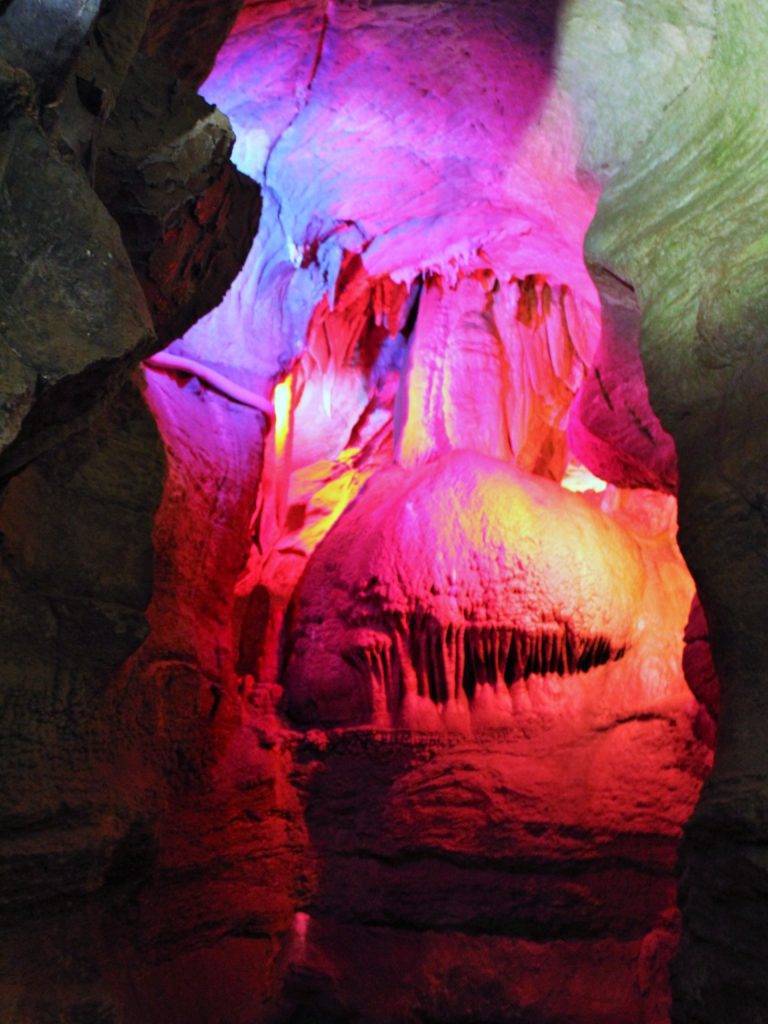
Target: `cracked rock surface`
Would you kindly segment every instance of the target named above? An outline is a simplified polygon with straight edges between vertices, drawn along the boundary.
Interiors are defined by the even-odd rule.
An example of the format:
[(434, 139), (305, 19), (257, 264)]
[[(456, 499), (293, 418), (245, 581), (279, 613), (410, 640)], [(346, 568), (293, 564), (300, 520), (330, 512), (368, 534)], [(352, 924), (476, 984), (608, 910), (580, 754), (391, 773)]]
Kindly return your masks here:
[(160, 339), (166, 342), (176, 338), (218, 304), (246, 258), (258, 224), (260, 209), (259, 190), (228, 161), (235, 138), (226, 117), (187, 86), (177, 81), (157, 59), (141, 57), (134, 62), (103, 135), (95, 188), (121, 227), (123, 239), (148, 300)]
[[(764, 333), (766, 240), (754, 213), (765, 197), (768, 178), (765, 89), (766, 12), (735, 2), (722, 5), (699, 4), (691, 26), (707, 44), (706, 55), (686, 87), (671, 93), (654, 132), (609, 182), (587, 241), (587, 259), (632, 285), (640, 299), (641, 350), (653, 406), (676, 445), (679, 465), (680, 546), (695, 578), (706, 617), (721, 689), (716, 763), (687, 831), (682, 853), (682, 946), (673, 976), (675, 989), (674, 1021), (703, 1024), (728, 1018), (746, 1022), (765, 1020), (768, 997), (764, 967), (765, 937), (757, 922), (764, 913), (767, 751), (766, 656), (764, 613), (766, 600), (765, 413), (761, 399), (768, 377)], [(593, 78), (594, 95), (602, 92)]]
[[(155, 520), (168, 472), (167, 450), (149, 409), (138, 363), (221, 299), (257, 227), (260, 191), (228, 162), (233, 137), (227, 119), (139, 50), (152, 4), (140, 0), (99, 4), (14, 1), (0, 5), (0, 648), (0, 743), (3, 765), (0, 798), (0, 909), (5, 937), (0, 958), (0, 1018), (15, 1024), (42, 1024), (43, 1020), (123, 1020), (116, 998), (123, 951), (134, 946), (121, 933), (131, 897), (159, 857), (156, 817), (172, 778), (185, 777), (182, 748), (195, 745), (173, 717), (166, 737), (157, 722), (152, 677), (124, 673), (148, 636), (147, 609), (153, 592), (156, 560)], [(142, 125), (128, 133), (122, 120), (143, 98)], [(115, 955), (99, 965), (99, 938)]]
[[(114, 371), (149, 353), (155, 337), (151, 319), (114, 221), (94, 194), (81, 167), (57, 147), (33, 116), (34, 89), (29, 85), (26, 107), (9, 97), (4, 104), (2, 134), (2, 233), (0, 237), (2, 360), (3, 367), (0, 433), (3, 449), (15, 441), (14, 449), (3, 456), (3, 470), (15, 469), (59, 437), (99, 399), (97, 381), (105, 385)], [(23, 89), (23, 80), (6, 66), (4, 88), (6, 96)]]
[[(130, 0), (60, 4), (33, 42), (44, 4), (18, 0), (0, 6), (0, 730), (4, 763), (0, 781), (0, 1018), (13, 1024), (346, 1023), (437, 1024), (753, 1024), (768, 1020), (765, 930), (768, 834), (767, 562), (765, 204), (768, 197), (767, 14), (742, 0), (413, 3)], [(483, 735), (394, 728), (319, 728), (310, 705), (304, 730), (283, 716), (280, 624), (308, 551), (288, 544), (273, 590), (242, 583), (267, 528), (261, 487), (283, 487), (264, 410), (231, 400), (196, 376), (136, 365), (168, 341), (263, 400), (286, 370), (312, 366), (296, 416), (296, 475), (337, 456), (356, 429), (378, 458), (428, 463), (443, 442), (520, 457), (549, 328), (577, 321), (545, 316), (521, 329), (522, 296), (579, 299), (579, 362), (543, 430), (534, 430), (533, 472), (566, 443), (601, 480), (626, 491), (610, 512), (643, 524), (649, 589), (673, 593), (674, 616), (643, 621), (648, 657), (615, 659), (587, 688), (552, 672), (516, 693), (524, 713)], [(373, 337), (389, 353), (372, 392), (357, 386), (371, 365), (343, 363)], [(507, 367), (535, 379), (504, 396), (482, 386), (482, 367)], [(682, 639), (693, 590), (673, 542), (670, 509), (679, 493), (681, 547), (699, 592)], [(397, 389), (412, 311), (416, 323), (409, 386)], [(409, 404), (415, 441), (393, 421), (397, 394)], [(511, 324), (507, 350), (527, 357), (506, 364), (499, 325)], [(505, 430), (488, 429), (480, 414), (495, 407)], [(362, 531), (333, 553), (337, 571)], [(571, 351), (552, 335), (553, 367)], [(193, 91), (216, 62), (203, 99)], [(366, 672), (377, 671), (365, 637)], [(311, 706), (313, 679), (299, 680)]]

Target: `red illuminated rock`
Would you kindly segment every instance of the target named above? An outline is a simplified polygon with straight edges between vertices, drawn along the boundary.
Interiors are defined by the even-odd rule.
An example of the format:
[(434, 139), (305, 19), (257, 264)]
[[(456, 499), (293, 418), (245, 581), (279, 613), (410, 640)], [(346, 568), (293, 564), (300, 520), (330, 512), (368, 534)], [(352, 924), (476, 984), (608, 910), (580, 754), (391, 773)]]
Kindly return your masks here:
[(573, 453), (599, 477), (620, 487), (643, 487), (674, 494), (678, 484), (677, 459), (673, 440), (660, 424), (650, 405), (639, 349), (641, 322), (637, 297), (629, 286), (603, 271), (600, 275), (602, 304), (601, 331), (588, 373), (572, 405), (568, 425), (568, 442)]
[(518, 680), (553, 675), (570, 676), (619, 659), (642, 640), (648, 584), (642, 549), (634, 537), (600, 510), (595, 499), (569, 493), (557, 485), (476, 453), (456, 452), (410, 471), (395, 468), (378, 474), (332, 530), (309, 563), (298, 589), (287, 679), (289, 708), (300, 720), (325, 724), (398, 721), (412, 726), (463, 728), (470, 715), (500, 725), (514, 717)]
[(697, 594), (692, 604), (690, 615), (685, 631), (685, 645), (683, 657), (683, 667), (687, 683), (701, 705), (697, 723), (701, 737), (714, 749), (721, 704), (720, 683), (712, 656), (708, 622)]
[[(582, 252), (601, 186), (653, 125), (622, 88), (584, 89), (570, 41), (586, 21), (597, 64), (610, 66), (638, 5), (605, 5), (598, 32), (580, 4), (446, 0), (440, 3), (246, 3), (205, 89), (236, 128), (235, 160), (263, 186), (265, 212), (249, 258), (225, 298), (147, 372), (147, 398), (165, 451), (133, 392), (129, 409), (17, 474), (3, 493), (7, 703), (14, 752), (3, 851), (9, 898), (24, 906), (64, 895), (68, 903), (50, 929), (21, 923), (0, 951), (17, 975), (0, 993), (0, 1016), (197, 1024), (202, 1020), (462, 1024), (667, 1024), (666, 967), (674, 946), (677, 842), (710, 760), (692, 725), (696, 707), (682, 674), (682, 634), (694, 589), (674, 543), (675, 452), (648, 405), (638, 354), (635, 295), (606, 293), (602, 321)], [(256, 194), (229, 165), (227, 119), (135, 53), (139, 42), (190, 82), (203, 75), (237, 5), (132, 0), (105, 5), (94, 45), (62, 107), (79, 194), (90, 194), (79, 158), (116, 215), (162, 336), (169, 339), (221, 298), (255, 228)], [(676, 40), (662, 83), (647, 92), (660, 104), (691, 85), (684, 18), (661, 25), (657, 42)], [(588, 134), (575, 99), (607, 107), (621, 95), (621, 161)], [(6, 183), (23, 187), (29, 153), (12, 153)], [(161, 469), (166, 477), (150, 547), (150, 521)], [(120, 670), (142, 638), (151, 567), (150, 636)], [(281, 683), (304, 732), (280, 714)], [(97, 281), (86, 306), (111, 313)], [(81, 314), (82, 297), (73, 286), (61, 308)], [(30, 268), (9, 257), (13, 287)], [(650, 78), (624, 75), (629, 91)]]

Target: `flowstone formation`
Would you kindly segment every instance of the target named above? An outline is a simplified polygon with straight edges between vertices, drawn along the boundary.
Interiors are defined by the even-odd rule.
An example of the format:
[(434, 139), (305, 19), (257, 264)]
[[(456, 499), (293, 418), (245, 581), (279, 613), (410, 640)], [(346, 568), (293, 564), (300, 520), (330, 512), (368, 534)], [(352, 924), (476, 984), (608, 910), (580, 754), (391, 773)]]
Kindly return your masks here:
[(529, 692), (534, 678), (571, 677), (621, 659), (637, 642), (644, 623), (641, 611), (645, 574), (640, 547), (584, 496), (564, 492), (554, 483), (474, 452), (455, 452), (411, 471), (383, 470), (376, 475), (311, 558), (297, 591), (286, 680), (290, 713), (307, 723), (344, 724), (366, 721), (382, 726), (467, 730), (472, 722), (501, 726), (513, 724), (521, 681)]
[[(364, 0), (60, 3), (13, 0), (0, 12), (0, 263), (4, 272), (0, 475), (1, 654), (9, 770), (3, 777), (1, 1016), (17, 1024), (59, 1020), (152, 1024), (357, 1022), (361, 1024), (701, 1024), (766, 1020), (762, 908), (766, 733), (763, 569), (762, 320), (766, 14), (737, 0), (461, 0), (369, 4)], [(716, 765), (686, 834), (678, 893), (680, 840), (718, 747)]]
[[(236, 125), (236, 159), (265, 189), (262, 229), (244, 269), (221, 305), (170, 348), (171, 355), (256, 389), (272, 377), (274, 414), (253, 514), (247, 562), (235, 588), (242, 688), (277, 737), (299, 724), (292, 777), (307, 827), (308, 877), (288, 936), (279, 1005), (292, 1014), (378, 1021), (490, 1019), (664, 1022), (668, 1015), (667, 967), (675, 946), (674, 871), (677, 843), (709, 762), (698, 706), (682, 675), (682, 641), (694, 588), (675, 546), (676, 452), (649, 407), (636, 344), (616, 300), (610, 330), (583, 262), (582, 243), (600, 195), (601, 173), (583, 174), (577, 116), (561, 75), (563, 12), (555, 5), (458, 4), (381, 7), (318, 4), (243, 10), (205, 88)], [(431, 43), (415, 67), (411, 40), (423, 34)], [(407, 995), (385, 981), (407, 969)], [(672, 70), (671, 86), (685, 85), (687, 71)], [(362, 971), (367, 956), (381, 969)]]

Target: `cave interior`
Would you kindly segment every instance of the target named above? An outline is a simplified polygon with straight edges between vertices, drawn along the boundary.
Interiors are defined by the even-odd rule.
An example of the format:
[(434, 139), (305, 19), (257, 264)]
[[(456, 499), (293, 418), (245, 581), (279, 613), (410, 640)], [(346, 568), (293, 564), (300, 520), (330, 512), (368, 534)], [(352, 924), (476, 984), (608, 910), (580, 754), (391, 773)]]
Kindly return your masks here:
[(768, 1023), (768, 711), (766, 442), (765, 239), (760, 213), (768, 196), (768, 13), (743, 0), (13, 0), (0, 5), (0, 737), (0, 1019), (12, 1024), (700, 1024)]

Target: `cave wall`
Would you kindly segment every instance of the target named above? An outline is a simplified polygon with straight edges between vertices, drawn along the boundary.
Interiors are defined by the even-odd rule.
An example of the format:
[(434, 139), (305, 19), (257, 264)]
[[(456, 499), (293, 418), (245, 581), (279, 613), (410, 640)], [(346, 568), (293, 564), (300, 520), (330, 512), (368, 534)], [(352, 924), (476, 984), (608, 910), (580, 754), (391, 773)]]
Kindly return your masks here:
[[(683, 940), (674, 975), (677, 1020), (764, 1019), (758, 901), (761, 865), (761, 593), (754, 568), (762, 505), (759, 390), (761, 106), (740, 68), (760, 63), (759, 41), (738, 4), (534, 4), (506, 5), (227, 4), (117, 3), (75, 10), (46, 56), (25, 50), (25, 0), (1, 14), (4, 317), (2, 546), (5, 776), (3, 782), (4, 1016), (20, 1024), (58, 1018), (88, 1021), (424, 1020), (627, 1021), (662, 1024), (670, 1018), (666, 971), (680, 932), (675, 906), (677, 842), (708, 768), (719, 713), (718, 760), (683, 845)], [(300, 729), (284, 716), (278, 650), (262, 661), (253, 638), (265, 611), (259, 544), (288, 536), (265, 532), (265, 481), (279, 480), (269, 404), (275, 380), (301, 364), (307, 396), (294, 445), (308, 460), (335, 457), (369, 401), (369, 471), (399, 452), (419, 461), (424, 432), (376, 431), (393, 417), (400, 363), (384, 361), (375, 389), (363, 391), (337, 351), (321, 356), (329, 325), (341, 351), (406, 333), (417, 292), (423, 354), (458, 337), (454, 407), (462, 409), (461, 366), (483, 338), (479, 365), (499, 365), (488, 353), (488, 295), (516, 282), (504, 315), (519, 323), (533, 274), (571, 288), (582, 304), (584, 372), (569, 392), (568, 451), (611, 487), (650, 491), (670, 542), (669, 495), (680, 491), (681, 545), (710, 623), (689, 628), (689, 648), (712, 639), (723, 690), (722, 712), (699, 682), (712, 668), (688, 657), (695, 700), (683, 682), (681, 618), (673, 658), (638, 672), (629, 690), (560, 731), (537, 713), (511, 738), (395, 736), (387, 730)], [(439, 427), (425, 445), (479, 443), (477, 421), (423, 404)], [(313, 547), (270, 561), (281, 616)], [(202, 376), (137, 363), (171, 341), (170, 356), (200, 363)], [(483, 117), (469, 125), (455, 114), (476, 103), (478, 78), (488, 86)], [(253, 400), (235, 401), (205, 381), (206, 367)], [(617, 500), (618, 514), (653, 530), (658, 521)], [(406, 81), (416, 37), (431, 54)], [(360, 136), (375, 142), (375, 160), (359, 159)], [(293, 503), (317, 484), (294, 478)], [(365, 481), (344, 477), (347, 501)], [(551, 423), (532, 435), (551, 446)]]
[[(152, 1011), (134, 998), (138, 969), (152, 971), (151, 959), (137, 947), (163, 949), (161, 912), (137, 935), (136, 893), (162, 862), (168, 845), (159, 826), (171, 795), (201, 784), (217, 743), (204, 734), (220, 688), (174, 645), (157, 657), (138, 654), (150, 633), (146, 610), (164, 572), (158, 549), (163, 493), (173, 474), (172, 438), (160, 436), (138, 363), (218, 302), (245, 257), (258, 224), (261, 192), (228, 161), (234, 139), (228, 120), (153, 57), (159, 25), (172, 29), (168, 14), (148, 21), (151, 4), (45, 4), (16, 1), (0, 13), (3, 88), (1, 257), (3, 266), (2, 543), (2, 663), (3, 697), (2, 898), (3, 932), (1, 1017), (8, 1021), (81, 1020), (168, 1019), (163, 998)], [(230, 946), (244, 963), (271, 957), (234, 938)], [(205, 58), (190, 54), (183, 78), (196, 82), (205, 72)], [(214, 564), (230, 544), (228, 526), (210, 548)], [(257, 470), (260, 424), (246, 454), (250, 473)], [(213, 833), (228, 801), (220, 794), (209, 816)], [(180, 934), (195, 931), (174, 912)], [(195, 942), (178, 942), (193, 962)], [(189, 1020), (191, 1002), (178, 1019)]]
[(681, 90), (641, 149), (611, 181), (587, 241), (588, 261), (632, 286), (638, 297), (637, 327), (653, 405), (677, 446), (680, 471), (680, 544), (697, 583), (709, 625), (715, 662), (723, 687), (715, 766), (688, 828), (682, 855), (683, 944), (674, 974), (677, 1001), (672, 1019), (689, 1022), (721, 1019), (726, 1013), (741, 1020), (763, 1020), (766, 1012), (761, 917), (763, 766), (762, 639), (762, 435), (760, 406), (764, 360), (761, 327), (762, 238), (750, 212), (761, 202), (765, 187), (764, 104), (760, 100), (764, 13), (732, 3), (700, 11), (699, 26), (710, 38), (709, 53), (689, 88)]

